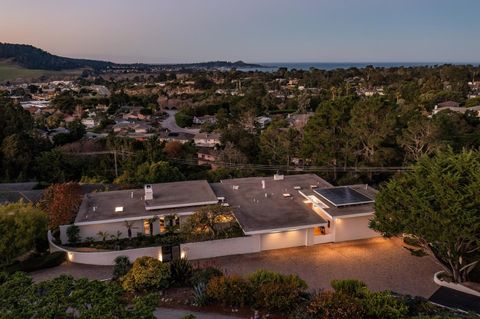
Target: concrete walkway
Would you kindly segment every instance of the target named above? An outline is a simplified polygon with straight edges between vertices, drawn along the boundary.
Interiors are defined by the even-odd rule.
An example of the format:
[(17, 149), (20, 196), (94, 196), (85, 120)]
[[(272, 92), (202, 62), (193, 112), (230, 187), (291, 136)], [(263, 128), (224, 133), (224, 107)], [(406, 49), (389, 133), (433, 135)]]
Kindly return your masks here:
[(64, 274), (73, 276), (75, 278), (86, 278), (99, 280), (103, 280), (111, 278), (113, 270), (113, 266), (102, 266), (88, 265), (72, 263), (67, 261), (59, 266), (51, 268), (44, 269), (30, 273), (30, 274), (35, 282), (49, 280)]
[(156, 318), (163, 319), (180, 319), (189, 314), (193, 314), (195, 317), (195, 319), (237, 319), (241, 317), (223, 315), (211, 313), (202, 313), (194, 312), (187, 310), (172, 309), (162, 308), (157, 308), (154, 314)]

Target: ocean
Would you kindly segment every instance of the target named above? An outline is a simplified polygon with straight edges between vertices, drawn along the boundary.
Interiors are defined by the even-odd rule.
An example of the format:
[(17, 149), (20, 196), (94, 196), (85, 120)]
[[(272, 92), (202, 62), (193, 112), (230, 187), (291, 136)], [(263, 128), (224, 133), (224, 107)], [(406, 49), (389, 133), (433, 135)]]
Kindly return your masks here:
[[(363, 68), (367, 66), (371, 65), (375, 67), (383, 67), (387, 68), (394, 67), (403, 67), (426, 66), (434, 66), (438, 65), (447, 64), (442, 62), (371, 62), (357, 63), (359, 62), (351, 63), (347, 62), (337, 63), (328, 63), (312, 62), (310, 63), (256, 63), (266, 67), (262, 68), (238, 68), (238, 70), (243, 71), (256, 71), (273, 72), (283, 67), (290, 70), (294, 69), (299, 70), (308, 70), (311, 68), (326, 70), (342, 69), (346, 69), (354, 67), (357, 68)], [(458, 65), (467, 64), (469, 63), (447, 63), (450, 64), (454, 64)], [(478, 66), (480, 63), (470, 63), (470, 64)]]

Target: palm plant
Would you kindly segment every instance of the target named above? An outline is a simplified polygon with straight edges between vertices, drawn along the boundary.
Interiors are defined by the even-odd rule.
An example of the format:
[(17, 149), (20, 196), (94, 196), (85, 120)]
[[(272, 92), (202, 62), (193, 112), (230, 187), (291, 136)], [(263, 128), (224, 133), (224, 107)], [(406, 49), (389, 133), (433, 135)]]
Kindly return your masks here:
[(105, 242), (106, 240), (110, 235), (107, 231), (100, 231), (96, 234), (102, 239), (102, 242)]
[(134, 227), (134, 222), (132, 221), (124, 221), (124, 224), (127, 229), (127, 233), (129, 240), (132, 238), (132, 229), (136, 229), (138, 227)]

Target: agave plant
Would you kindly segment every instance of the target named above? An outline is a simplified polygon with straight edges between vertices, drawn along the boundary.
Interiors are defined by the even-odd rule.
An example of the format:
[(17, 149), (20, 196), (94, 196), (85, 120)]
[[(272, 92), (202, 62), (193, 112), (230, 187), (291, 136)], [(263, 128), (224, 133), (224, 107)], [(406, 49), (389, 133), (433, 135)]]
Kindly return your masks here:
[(207, 287), (206, 283), (199, 283), (193, 287), (193, 300), (195, 305), (200, 306), (205, 306), (208, 302), (208, 297), (206, 293), (206, 287)]

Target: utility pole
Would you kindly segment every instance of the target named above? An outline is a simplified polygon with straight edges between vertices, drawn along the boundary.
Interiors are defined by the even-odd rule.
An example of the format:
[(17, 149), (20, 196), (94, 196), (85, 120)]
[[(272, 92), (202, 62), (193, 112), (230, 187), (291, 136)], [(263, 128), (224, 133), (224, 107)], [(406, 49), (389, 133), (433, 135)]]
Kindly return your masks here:
[(117, 151), (115, 150), (113, 151), (114, 155), (114, 159), (115, 173), (116, 177), (118, 177), (118, 173), (117, 158)]

